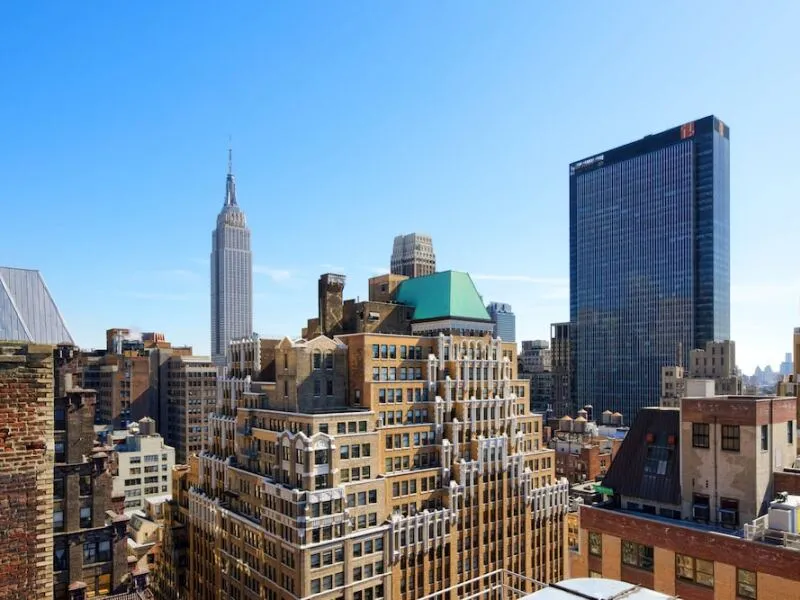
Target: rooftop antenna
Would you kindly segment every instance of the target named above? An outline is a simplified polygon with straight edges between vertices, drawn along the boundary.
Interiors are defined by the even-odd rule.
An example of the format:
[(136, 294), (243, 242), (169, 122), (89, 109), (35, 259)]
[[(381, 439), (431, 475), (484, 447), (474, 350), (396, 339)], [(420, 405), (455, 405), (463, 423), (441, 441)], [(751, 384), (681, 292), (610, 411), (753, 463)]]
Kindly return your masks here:
[(232, 173), (232, 137), (229, 133), (228, 156), (228, 174), (231, 175)]

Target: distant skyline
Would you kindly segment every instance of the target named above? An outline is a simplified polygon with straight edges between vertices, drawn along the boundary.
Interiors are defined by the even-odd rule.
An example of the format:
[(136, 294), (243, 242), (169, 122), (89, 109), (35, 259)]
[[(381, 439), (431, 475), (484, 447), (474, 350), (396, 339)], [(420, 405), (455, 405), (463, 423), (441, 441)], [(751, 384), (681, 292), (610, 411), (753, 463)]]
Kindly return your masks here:
[(432, 235), (439, 270), (456, 269), (471, 273), (484, 299), (511, 303), (517, 318), (517, 339), (547, 339), (550, 323), (568, 320), (568, 163), (708, 114), (716, 114), (731, 126), (731, 337), (736, 341), (739, 366), (747, 373), (770, 363), (775, 370), (792, 344), (792, 328), (800, 323), (800, 278), (791, 267), (791, 229), (800, 183), (795, 140), (800, 136), (800, 78), (795, 63), (800, 50), (794, 26), (800, 17), (800, 5), (791, 0), (743, 6), (720, 1), (659, 4), (634, 1), (569, 5), (510, 2), (372, 3), (358, 0), (340, 5), (191, 2), (179, 0), (147, 9), (137, 4), (8, 3), (0, 23), (0, 67), (8, 84), (0, 97), (3, 233), (0, 237), (0, 265), (40, 269), (76, 341), (84, 347), (104, 347), (104, 329), (117, 326), (164, 332), (169, 340), (209, 353), (209, 235), (223, 199), (228, 136), (232, 135), (239, 202), (252, 230), (254, 329), (264, 335), (298, 335), (307, 318), (316, 314), (316, 281), (321, 272), (336, 271), (347, 275), (346, 297), (367, 297), (367, 277), (388, 269), (394, 235), (416, 231)]

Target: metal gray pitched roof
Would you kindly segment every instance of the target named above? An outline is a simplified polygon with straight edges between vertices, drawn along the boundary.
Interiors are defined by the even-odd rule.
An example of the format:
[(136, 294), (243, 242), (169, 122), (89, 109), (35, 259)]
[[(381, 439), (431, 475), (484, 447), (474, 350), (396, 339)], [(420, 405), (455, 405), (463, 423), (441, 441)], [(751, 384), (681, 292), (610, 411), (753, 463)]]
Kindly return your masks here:
[(39, 271), (6, 267), (0, 267), (0, 339), (46, 344), (75, 343)]

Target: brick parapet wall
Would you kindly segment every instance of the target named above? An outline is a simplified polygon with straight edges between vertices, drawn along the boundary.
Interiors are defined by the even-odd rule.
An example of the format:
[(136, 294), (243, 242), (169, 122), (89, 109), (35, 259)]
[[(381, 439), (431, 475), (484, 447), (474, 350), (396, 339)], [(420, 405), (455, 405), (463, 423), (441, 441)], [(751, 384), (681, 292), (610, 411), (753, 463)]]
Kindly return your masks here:
[(25, 599), (35, 600), (53, 598), (53, 546), (52, 527), (53, 485), (53, 346), (0, 341), (0, 530), (4, 538), (0, 550), (0, 600)]

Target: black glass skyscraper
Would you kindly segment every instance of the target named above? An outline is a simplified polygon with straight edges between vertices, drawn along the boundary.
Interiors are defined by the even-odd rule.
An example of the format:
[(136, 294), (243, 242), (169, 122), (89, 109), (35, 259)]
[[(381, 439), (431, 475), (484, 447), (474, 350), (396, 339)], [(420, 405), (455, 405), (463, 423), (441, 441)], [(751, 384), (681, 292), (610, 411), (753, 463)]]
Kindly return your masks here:
[(607, 409), (622, 412), (629, 424), (640, 408), (659, 403), (661, 366), (675, 364), (680, 352), (684, 365), (690, 349), (703, 347), (708, 340), (730, 339), (729, 128), (712, 115), (570, 164), (570, 312), (574, 366), (573, 403), (594, 405), (596, 415)]

